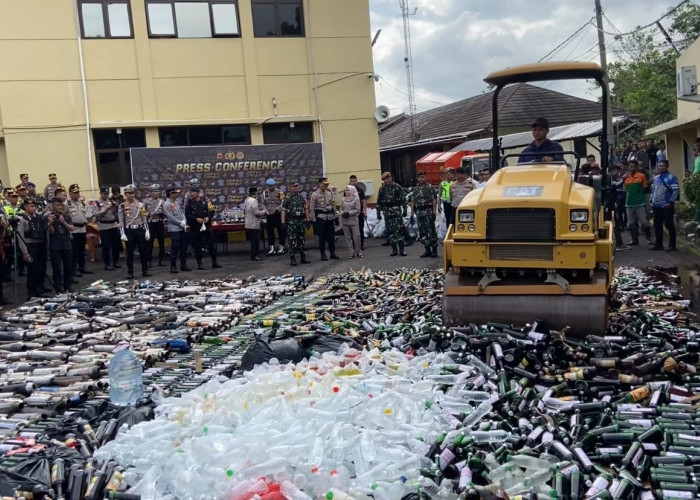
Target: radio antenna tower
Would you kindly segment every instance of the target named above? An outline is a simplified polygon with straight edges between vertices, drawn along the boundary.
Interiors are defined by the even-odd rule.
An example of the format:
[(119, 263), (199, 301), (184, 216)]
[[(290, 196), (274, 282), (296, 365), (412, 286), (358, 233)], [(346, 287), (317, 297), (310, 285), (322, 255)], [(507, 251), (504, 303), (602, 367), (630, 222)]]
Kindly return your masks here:
[(409, 12), (408, 0), (398, 0), (401, 8), (403, 20), (404, 42), (405, 51), (404, 56), (404, 60), (406, 71), (406, 80), (408, 92), (409, 106), (408, 110), (412, 137), (415, 141), (419, 138), (416, 129), (416, 125), (414, 116), (417, 111), (415, 96), (414, 79), (412, 61), (412, 53), (410, 29), (410, 16), (415, 15), (417, 8), (414, 8), (413, 12)]

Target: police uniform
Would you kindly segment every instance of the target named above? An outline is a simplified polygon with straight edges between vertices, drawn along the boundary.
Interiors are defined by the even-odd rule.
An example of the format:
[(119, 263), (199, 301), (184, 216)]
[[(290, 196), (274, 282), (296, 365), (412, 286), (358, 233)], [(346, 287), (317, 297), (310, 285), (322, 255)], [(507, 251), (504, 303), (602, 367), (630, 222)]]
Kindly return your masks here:
[(163, 203), (163, 212), (168, 231), (171, 241), (170, 249), (171, 273), (178, 273), (177, 262), (179, 256), (182, 271), (191, 271), (186, 262), (187, 250), (187, 242), (185, 238), (187, 227), (185, 212), (178, 199), (172, 200), (171, 194), (180, 194), (180, 189), (173, 187), (166, 190), (166, 195), (168, 199)]
[(158, 240), (159, 250), (158, 266), (164, 266), (165, 254), (165, 242), (164, 219), (163, 209), (164, 201), (160, 196), (160, 186), (154, 183), (150, 188), (150, 194), (157, 193), (157, 197), (150, 196), (142, 200), (146, 208), (148, 222), (151, 238), (148, 243), (148, 266), (151, 267), (151, 261), (153, 253), (154, 243), (156, 239)]
[[(45, 215), (38, 213), (38, 206), (37, 212), (31, 216), (25, 212), (20, 218), (18, 229), (19, 235), (18, 242), (21, 252), (24, 261), (25, 256), (29, 256), (29, 260), (27, 263), (27, 288), (29, 297), (42, 296), (47, 289), (45, 287), (45, 282), (47, 263), (47, 233), (48, 227)], [(28, 199), (26, 203), (37, 203), (32, 199)]]
[[(92, 208), (88, 207), (83, 199), (74, 200), (69, 198), (65, 203), (68, 215), (70, 215), (73, 225), (75, 229), (72, 233), (73, 256), (75, 268), (75, 276), (79, 277), (83, 274), (91, 274), (91, 271), (87, 270), (85, 262), (85, 252), (87, 232), (87, 225), (92, 213)], [(80, 193), (80, 188), (78, 184), (72, 184), (69, 188), (69, 193)]]
[(71, 238), (71, 233), (74, 229), (70, 215), (57, 212), (53, 206), (47, 217), (49, 237), (49, 247), (52, 270), (53, 285), (57, 293), (72, 292), (71, 286), (73, 282), (73, 250)]
[[(431, 185), (427, 183), (420, 183), (412, 190), (412, 213), (417, 218), (418, 226), (419, 239), (425, 248), (425, 253), (420, 257), (437, 257), (437, 247), (438, 243), (435, 225), (436, 214), (435, 213), (435, 207), (437, 195), (435, 188)], [(418, 172), (417, 177), (425, 177), (425, 172)]]
[[(217, 261), (217, 250), (213, 238), (211, 227), (211, 220), (215, 213), (213, 206), (210, 202), (201, 198), (197, 200), (190, 199), (185, 208), (185, 214), (187, 222), (191, 229), (191, 236), (199, 271), (204, 269), (202, 261), (203, 256), (202, 249), (202, 244), (206, 243), (208, 249), (212, 260), (212, 268), (221, 268)], [(191, 187), (189, 192), (200, 192), (200, 188), (196, 187)], [(197, 222), (197, 218), (202, 219), (208, 218), (209, 222), (203, 223)]]
[(315, 231), (319, 239), (319, 247), (321, 255), (321, 260), (328, 260), (326, 253), (326, 246), (328, 247), (331, 259), (339, 259), (335, 252), (335, 222), (336, 218), (335, 209), (335, 202), (333, 194), (328, 187), (328, 181), (326, 177), (318, 179), (318, 184), (323, 184), (325, 189), (319, 188), (312, 193), (309, 200), (309, 210), (311, 219), (314, 223)]
[[(291, 265), (297, 265), (295, 254), (298, 253), (302, 263), (311, 263), (306, 259), (305, 248), (305, 240), (307, 220), (306, 205), (306, 201), (301, 193), (294, 193), (290, 192), (285, 198), (282, 204), (282, 210), (285, 223), (287, 227), (287, 241), (289, 252)], [(298, 186), (298, 182), (293, 182), (292, 187)]]
[[(404, 190), (398, 183), (393, 182), (389, 184), (384, 184), (379, 188), (377, 200), (377, 206), (378, 214), (383, 213), (388, 234), (389, 243), (392, 247), (391, 257), (400, 254), (403, 256), (407, 255), (404, 249), (404, 229), (402, 216), (406, 216), (406, 195)], [(384, 180), (391, 177), (390, 172), (386, 172), (380, 177)]]
[(57, 182), (57, 178), (56, 174), (52, 173), (53, 174), (49, 174), (49, 178), (50, 182), (44, 189), (43, 195), (48, 204), (49, 204), (54, 197), (56, 189), (63, 186)]
[[(127, 199), (119, 206), (119, 220), (121, 239), (126, 242), (126, 260), (128, 276), (130, 279), (134, 277), (134, 251), (138, 247), (139, 255), (141, 263), (142, 276), (147, 277), (152, 275), (148, 272), (147, 261), (147, 241), (150, 237), (146, 215), (146, 210), (143, 203), (135, 199), (132, 202)], [(135, 193), (136, 189), (135, 185), (129, 185), (125, 187), (125, 193)]]
[[(446, 224), (446, 228), (453, 223), (453, 212), (451, 201), (451, 185), (453, 181), (449, 181), (445, 179), (441, 181), (440, 186), (440, 201), (441, 201)], [(454, 169), (449, 168), (444, 172), (454, 173)]]
[[(96, 219), (101, 241), (103, 260), (105, 270), (112, 270), (122, 267), (118, 264), (119, 254), (122, 246), (120, 238), (118, 213), (119, 209), (119, 205), (116, 201), (109, 197), (105, 198), (102, 196), (94, 202), (95, 206), (95, 212), (93, 217)], [(102, 195), (109, 195), (110, 191), (109, 188), (104, 187), (99, 190)]]

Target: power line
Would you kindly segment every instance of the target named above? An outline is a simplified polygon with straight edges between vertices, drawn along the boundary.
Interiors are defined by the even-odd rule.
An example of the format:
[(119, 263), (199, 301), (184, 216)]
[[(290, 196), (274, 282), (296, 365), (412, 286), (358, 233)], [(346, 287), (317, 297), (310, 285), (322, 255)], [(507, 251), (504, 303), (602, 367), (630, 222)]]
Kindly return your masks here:
[[(604, 33), (612, 36), (619, 37), (632, 35), (640, 31), (648, 28), (654, 26), (658, 22), (667, 17), (673, 13), (685, 4), (691, 0), (683, 0), (678, 4), (657, 19), (645, 25), (636, 27), (634, 30), (624, 33), (620, 33), (618, 30), (618, 33), (608, 32), (604, 30), (600, 29)], [(599, 29), (598, 26), (593, 26), (597, 29)]]
[(589, 24), (593, 19), (593, 17), (590, 19), (579, 28), (571, 35), (561, 43), (558, 45), (537, 62), (542, 62), (544, 61), (559, 50), (564, 46), (576, 36), (585, 28), (591, 24)]

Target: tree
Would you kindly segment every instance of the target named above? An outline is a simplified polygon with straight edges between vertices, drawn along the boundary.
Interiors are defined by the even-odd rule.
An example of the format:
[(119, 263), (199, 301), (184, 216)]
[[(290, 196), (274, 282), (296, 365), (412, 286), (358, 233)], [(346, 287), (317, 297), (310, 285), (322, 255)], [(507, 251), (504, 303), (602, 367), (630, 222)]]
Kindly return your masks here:
[[(676, 118), (676, 53), (672, 47), (658, 44), (654, 38), (654, 26), (643, 30), (639, 29), (630, 35), (615, 37), (619, 47), (616, 54), (620, 60), (608, 65), (608, 75), (611, 86), (611, 100), (613, 105), (639, 115), (643, 126), (647, 128)], [(700, 6), (687, 2), (679, 8), (670, 10), (671, 23), (668, 31), (678, 49), (683, 51), (700, 36)]]

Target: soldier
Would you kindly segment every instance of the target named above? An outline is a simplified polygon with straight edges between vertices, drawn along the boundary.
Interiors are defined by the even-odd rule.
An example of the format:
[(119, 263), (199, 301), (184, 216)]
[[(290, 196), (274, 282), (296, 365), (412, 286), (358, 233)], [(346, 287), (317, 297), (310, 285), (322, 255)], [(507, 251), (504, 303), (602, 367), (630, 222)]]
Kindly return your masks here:
[(134, 279), (134, 269), (133, 265), (134, 257), (134, 251), (138, 247), (139, 255), (141, 263), (142, 277), (148, 277), (152, 275), (148, 272), (147, 259), (147, 242), (150, 238), (150, 236), (146, 214), (146, 210), (143, 203), (135, 199), (136, 186), (130, 184), (124, 188), (126, 199), (119, 207), (119, 225), (121, 240), (126, 242), (126, 249), (127, 279)]
[(159, 184), (153, 184), (150, 188), (150, 196), (144, 199), (144, 203), (146, 208), (149, 227), (151, 234), (151, 238), (148, 243), (148, 267), (151, 267), (151, 262), (155, 240), (158, 239), (159, 249), (159, 259), (158, 266), (164, 266), (165, 254), (165, 246), (164, 219), (163, 208), (164, 200), (160, 198), (160, 188)]
[(93, 218), (96, 220), (99, 232), (102, 249), (104, 268), (106, 270), (111, 270), (122, 267), (118, 264), (119, 252), (121, 245), (119, 230), (118, 210), (119, 206), (109, 195), (111, 191), (106, 187), (100, 188), (100, 198), (94, 202), (95, 206), (95, 210)]
[(23, 260), (27, 263), (28, 271), (27, 281), (28, 297), (45, 297), (48, 290), (44, 287), (46, 272), (47, 253), (46, 249), (47, 237), (47, 224), (46, 217), (38, 213), (36, 202), (30, 198), (23, 203), (25, 212), (20, 219), (18, 230), (19, 235), (18, 242)]
[(70, 199), (66, 201), (67, 212), (70, 216), (75, 229), (72, 233), (73, 254), (74, 264), (74, 277), (80, 277), (84, 274), (92, 274), (92, 271), (86, 269), (85, 258), (85, 252), (87, 232), (87, 224), (92, 214), (92, 208), (88, 207), (81, 198), (80, 193), (80, 188), (78, 184), (73, 184), (69, 187)]
[(339, 259), (335, 252), (335, 221), (336, 217), (335, 208), (335, 202), (332, 191), (328, 189), (329, 182), (326, 176), (318, 179), (318, 189), (311, 194), (309, 201), (309, 212), (315, 227), (315, 232), (319, 239), (319, 247), (322, 261), (327, 261), (326, 246), (328, 247), (331, 259)]
[(418, 184), (413, 190), (410, 205), (411, 207), (412, 219), (417, 215), (418, 225), (419, 239), (425, 248), (425, 252), (419, 257), (437, 257), (437, 247), (438, 243), (435, 225), (437, 206), (437, 193), (434, 187), (427, 182), (426, 173), (423, 171), (417, 173), (417, 178)]
[(61, 186), (57, 179), (57, 175), (54, 173), (50, 173), (48, 176), (49, 180), (49, 184), (44, 188), (44, 197), (47, 203), (54, 198), (55, 194), (55, 190)]
[[(280, 255), (284, 254), (285, 232), (281, 222), (281, 216), (282, 204), (284, 200), (284, 194), (280, 189), (276, 188), (276, 184), (275, 180), (270, 178), (266, 182), (267, 187), (260, 196), (260, 206), (262, 210), (266, 211), (266, 227), (269, 247), (268, 256), (276, 254)], [(275, 249), (275, 229), (277, 229), (279, 237), (279, 245)]]
[(393, 182), (392, 175), (388, 172), (384, 172), (381, 177), (383, 184), (379, 189), (377, 200), (377, 216), (380, 221), (383, 213), (384, 213), (389, 242), (392, 248), (391, 256), (401, 255), (406, 256), (407, 254), (404, 249), (404, 229), (402, 216), (406, 216), (407, 212), (406, 203), (406, 195), (404, 189), (399, 185)]
[(290, 263), (293, 267), (297, 265), (295, 254), (299, 253), (301, 263), (306, 264), (310, 263), (305, 254), (305, 235), (307, 226), (310, 220), (308, 206), (302, 194), (300, 194), (300, 187), (298, 182), (293, 182), (290, 186), (290, 193), (284, 200), (282, 205), (281, 220), (282, 226), (286, 225), (287, 231), (287, 241), (290, 258)]
[(170, 273), (178, 273), (177, 260), (179, 256), (182, 272), (191, 271), (186, 262), (187, 252), (187, 243), (185, 237), (185, 233), (190, 229), (186, 222), (185, 212), (178, 199), (181, 192), (179, 188), (172, 187), (166, 190), (166, 195), (168, 198), (163, 205), (163, 212), (167, 226), (168, 232), (171, 239), (170, 255), (171, 266)]
[(201, 189), (198, 187), (190, 187), (191, 198), (185, 208), (185, 214), (187, 223), (191, 228), (192, 243), (194, 247), (195, 256), (199, 270), (205, 270), (202, 261), (203, 256), (202, 245), (205, 241), (212, 260), (212, 268), (219, 268), (223, 267), (217, 262), (217, 250), (213, 238), (211, 227), (211, 221), (215, 213), (212, 203), (201, 198)]
[(73, 264), (71, 234), (75, 228), (71, 223), (71, 219), (69, 215), (65, 214), (65, 201), (55, 196), (51, 201), (52, 210), (47, 216), (47, 221), (49, 237), (49, 246), (52, 270), (53, 283), (56, 293), (73, 292), (71, 286), (73, 282), (73, 272), (72, 268)]

